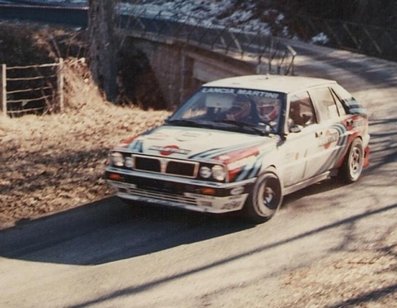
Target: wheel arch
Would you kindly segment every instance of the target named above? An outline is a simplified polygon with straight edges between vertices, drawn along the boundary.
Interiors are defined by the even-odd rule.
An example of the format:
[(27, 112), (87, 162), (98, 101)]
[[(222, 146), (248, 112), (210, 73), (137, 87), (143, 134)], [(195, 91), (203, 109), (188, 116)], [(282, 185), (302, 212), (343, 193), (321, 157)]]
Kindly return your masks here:
[[(274, 216), (281, 206), (283, 200), (284, 188), (279, 173), (274, 165), (268, 165), (266, 168), (262, 169), (257, 178), (252, 190), (249, 195), (243, 208), (245, 215), (253, 221), (262, 222), (269, 220)], [(264, 198), (270, 197), (270, 201), (268, 199), (264, 205)], [(269, 183), (269, 185), (263, 183)], [(268, 188), (270, 192), (267, 192)]]
[(284, 183), (279, 167), (278, 169), (276, 164), (270, 164), (265, 167), (260, 170), (262, 171), (258, 174), (258, 178), (259, 177), (263, 174), (267, 172), (270, 172), (275, 174), (278, 178), (280, 182), (282, 190), (282, 194), (284, 191)]
[[(346, 152), (343, 157), (342, 162), (342, 163), (338, 169), (338, 177), (344, 182), (348, 184), (354, 182), (355, 182), (360, 178), (362, 171), (365, 166), (364, 167), (365, 155), (365, 146), (364, 146), (362, 137), (358, 134), (356, 137), (352, 139), (347, 148)], [(357, 177), (350, 173), (351, 172), (350, 170), (351, 166), (349, 164), (350, 157), (352, 153), (352, 148), (356, 141), (359, 141), (359, 143), (361, 147), (361, 156), (362, 154), (360, 165), (360, 170)]]
[(348, 156), (350, 151), (350, 149), (353, 143), (356, 139), (360, 139), (363, 143), (363, 138), (361, 134), (356, 133), (352, 133), (348, 138), (347, 144), (343, 152), (343, 156), (342, 154), (339, 158), (339, 161), (337, 162), (336, 167), (338, 169), (342, 168), (344, 163)]

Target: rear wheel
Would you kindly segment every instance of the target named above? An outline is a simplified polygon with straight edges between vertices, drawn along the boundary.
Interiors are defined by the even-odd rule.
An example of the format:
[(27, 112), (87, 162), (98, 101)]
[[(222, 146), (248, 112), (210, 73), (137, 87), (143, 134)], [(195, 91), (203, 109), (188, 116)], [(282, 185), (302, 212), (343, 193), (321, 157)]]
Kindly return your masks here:
[(264, 222), (272, 218), (277, 211), (280, 207), (283, 199), (281, 182), (278, 177), (274, 172), (270, 171), (265, 171), (258, 179), (254, 186), (253, 190), (249, 196), (247, 202), (245, 206), (245, 211), (249, 219), (255, 222)]
[(362, 141), (361, 139), (357, 138), (352, 143), (350, 147), (347, 155), (340, 171), (340, 175), (341, 179), (347, 183), (351, 183), (357, 181), (361, 175), (363, 169), (364, 159), (364, 153)]

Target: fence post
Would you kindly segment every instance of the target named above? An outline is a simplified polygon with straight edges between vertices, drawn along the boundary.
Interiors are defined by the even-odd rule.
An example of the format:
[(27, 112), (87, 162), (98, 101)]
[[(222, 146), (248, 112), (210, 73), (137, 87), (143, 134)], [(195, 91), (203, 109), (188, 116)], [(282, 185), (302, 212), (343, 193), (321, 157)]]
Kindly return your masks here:
[(0, 83), (1, 81), (0, 88), (0, 100), (2, 112), (4, 116), (7, 116), (7, 90), (6, 83), (7, 85), (6, 78), (6, 64), (2, 64), (1, 66), (0, 73), (1, 73), (0, 78)]
[(57, 68), (57, 93), (59, 109), (62, 114), (64, 110), (64, 95), (63, 91), (64, 85), (63, 68), (64, 64), (63, 58), (59, 58), (59, 62)]

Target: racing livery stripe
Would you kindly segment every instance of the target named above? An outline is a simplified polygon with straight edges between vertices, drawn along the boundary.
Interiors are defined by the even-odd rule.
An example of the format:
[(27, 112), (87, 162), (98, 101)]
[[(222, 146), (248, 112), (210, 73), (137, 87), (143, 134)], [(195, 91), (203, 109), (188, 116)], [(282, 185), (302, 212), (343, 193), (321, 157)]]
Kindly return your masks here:
[(222, 149), (216, 148), (208, 150), (198, 153), (197, 153), (188, 157), (191, 159), (199, 158), (201, 157), (205, 157), (209, 155), (214, 152), (219, 151)]
[(253, 170), (254, 167), (257, 163), (257, 159), (254, 164), (252, 164), (244, 166), (244, 168), (236, 178), (235, 181), (240, 181), (246, 179), (248, 174), (251, 170)]
[(358, 107), (356, 108), (349, 108), (349, 112), (352, 114), (358, 114), (363, 115), (361, 114), (366, 114), (367, 110), (366, 112), (366, 109)]
[(238, 149), (244, 146), (239, 145), (236, 145), (225, 148), (216, 148), (205, 152), (199, 155), (194, 155), (190, 158), (208, 158), (208, 159), (219, 156), (221, 155), (235, 150)]
[(236, 181), (238, 181), (253, 177), (255, 177), (259, 172), (262, 164), (263, 158), (268, 152), (262, 152), (257, 158), (254, 164), (249, 167), (250, 166), (246, 166), (236, 179)]
[(208, 158), (212, 159), (219, 156), (226, 155), (231, 152), (238, 150), (239, 150), (242, 148), (251, 147), (256, 145), (256, 143), (253, 144), (241, 145), (230, 146), (232, 147), (222, 149), (215, 153), (212, 153)]
[(143, 142), (141, 140), (137, 140), (133, 143), (132, 150), (133, 152), (137, 152), (142, 153), (143, 151)]
[(347, 138), (347, 132), (346, 127), (342, 124), (339, 123), (339, 124), (334, 125), (330, 128), (333, 128), (337, 130), (339, 132), (340, 136), (337, 143), (338, 146), (345, 145)]
[(249, 178), (257, 176), (260, 171), (260, 170), (262, 166), (262, 162), (265, 155), (269, 153), (270, 152), (264, 152), (259, 156), (257, 161), (256, 162), (254, 167), (248, 177)]
[(348, 136), (348, 132), (346, 128), (343, 124), (338, 123), (330, 127), (335, 129), (339, 132), (340, 136), (338, 139), (336, 146), (337, 146), (337, 150), (336, 151), (325, 164), (327, 168), (329, 168), (336, 165), (345, 151), (345, 146), (347, 142)]
[(253, 142), (250, 142), (245, 144), (241, 144), (235, 145), (225, 148), (220, 149), (218, 148), (207, 151), (190, 156), (191, 159), (204, 158), (211, 159), (218, 156), (225, 155), (236, 150), (238, 150), (242, 148), (253, 147), (259, 145), (260, 145), (264, 142), (261, 141), (259, 142), (257, 141)]

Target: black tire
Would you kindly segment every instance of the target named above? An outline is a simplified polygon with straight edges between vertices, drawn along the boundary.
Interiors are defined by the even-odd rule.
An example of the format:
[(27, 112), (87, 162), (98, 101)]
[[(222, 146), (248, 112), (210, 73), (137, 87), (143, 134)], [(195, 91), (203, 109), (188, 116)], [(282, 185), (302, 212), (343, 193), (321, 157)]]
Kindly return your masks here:
[(258, 223), (264, 222), (272, 218), (281, 206), (283, 200), (282, 187), (280, 180), (274, 171), (268, 170), (258, 177), (253, 189), (249, 196), (244, 208), (246, 216), (252, 221)]
[(352, 143), (346, 156), (343, 164), (339, 173), (340, 179), (346, 183), (352, 183), (357, 181), (360, 177), (363, 169), (364, 159), (364, 153), (362, 141), (360, 138), (356, 138)]

